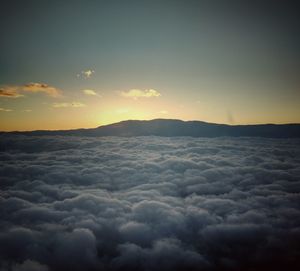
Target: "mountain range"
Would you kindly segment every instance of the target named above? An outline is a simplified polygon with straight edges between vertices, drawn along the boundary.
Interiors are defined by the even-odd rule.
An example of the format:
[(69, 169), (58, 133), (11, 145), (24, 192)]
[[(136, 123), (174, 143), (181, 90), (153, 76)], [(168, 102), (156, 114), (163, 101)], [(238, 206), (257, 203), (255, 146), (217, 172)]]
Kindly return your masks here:
[(152, 120), (129, 120), (107, 125), (100, 126), (96, 128), (67, 130), (47, 130), (25, 131), (22, 132), (18, 131), (8, 133), (27, 135), (57, 135), (80, 136), (123, 136), (127, 137), (134, 136), (164, 136), (168, 137), (179, 136), (204, 137), (212, 137), (229, 136), (236, 137), (240, 136), (251, 137), (289, 138), (300, 138), (300, 124), (268, 124), (246, 125), (233, 125), (210, 123), (199, 121), (185, 121), (174, 119), (156, 119)]

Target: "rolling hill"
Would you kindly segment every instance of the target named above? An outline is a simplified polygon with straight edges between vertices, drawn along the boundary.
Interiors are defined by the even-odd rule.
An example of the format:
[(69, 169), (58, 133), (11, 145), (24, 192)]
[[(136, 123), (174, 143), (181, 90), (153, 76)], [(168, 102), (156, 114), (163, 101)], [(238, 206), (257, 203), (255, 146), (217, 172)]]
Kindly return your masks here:
[(9, 133), (27, 135), (53, 135), (76, 136), (140, 136), (165, 136), (169, 137), (178, 136), (205, 137), (212, 137), (229, 136), (236, 137), (240, 136), (251, 137), (289, 138), (300, 138), (300, 124), (270, 124), (248, 125), (232, 125), (209, 123), (201, 121), (185, 121), (173, 119), (155, 119), (153, 120), (129, 120), (89, 129), (59, 130), (41, 130), (21, 132), (19, 131)]

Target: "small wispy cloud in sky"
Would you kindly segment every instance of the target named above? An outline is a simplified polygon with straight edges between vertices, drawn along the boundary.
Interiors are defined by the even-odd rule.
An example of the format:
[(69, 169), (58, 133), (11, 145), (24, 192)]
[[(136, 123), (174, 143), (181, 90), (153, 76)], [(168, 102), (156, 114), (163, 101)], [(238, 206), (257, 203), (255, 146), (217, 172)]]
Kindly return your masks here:
[(128, 98), (138, 99), (139, 98), (147, 98), (158, 97), (162, 95), (157, 91), (153, 89), (148, 89), (144, 90), (138, 89), (132, 89), (128, 91), (125, 91), (121, 92), (121, 96)]
[(48, 96), (55, 97), (59, 97), (61, 94), (61, 90), (55, 87), (42, 83), (36, 83), (32, 82), (27, 84), (21, 85), (12, 85), (4, 86), (0, 88), (0, 97), (15, 98), (24, 97), (24, 95), (20, 93), (25, 92), (29, 92), (34, 93), (41, 92), (47, 94)]
[(36, 93), (34, 92), (43, 92), (52, 97), (56, 97), (60, 96), (60, 90), (52, 86), (46, 85), (48, 84), (38, 83), (30, 83), (23, 86), (22, 85), (22, 90), (24, 91)]
[(87, 69), (89, 70), (81, 71), (78, 75), (77, 73), (77, 77), (82, 77), (86, 79), (91, 78), (92, 76), (95, 72), (95, 71), (91, 69)]
[(101, 97), (101, 95), (100, 95), (95, 91), (91, 89), (85, 89), (81, 91), (86, 95), (90, 96), (94, 96)]
[(0, 112), (9, 112), (14, 111), (12, 109), (8, 109), (0, 107)]
[(18, 87), (16, 86), (4, 86), (0, 88), (0, 97), (11, 98), (17, 98), (25, 96), (19, 93), (18, 92)]
[(23, 110), (23, 112), (28, 112), (26, 113), (31, 112), (32, 112), (32, 109), (27, 109)]
[(77, 102), (76, 101), (72, 102), (68, 103), (69, 102), (63, 103), (54, 103), (53, 102), (52, 107), (57, 108), (65, 108), (69, 107), (78, 108), (85, 107), (86, 105), (80, 102)]

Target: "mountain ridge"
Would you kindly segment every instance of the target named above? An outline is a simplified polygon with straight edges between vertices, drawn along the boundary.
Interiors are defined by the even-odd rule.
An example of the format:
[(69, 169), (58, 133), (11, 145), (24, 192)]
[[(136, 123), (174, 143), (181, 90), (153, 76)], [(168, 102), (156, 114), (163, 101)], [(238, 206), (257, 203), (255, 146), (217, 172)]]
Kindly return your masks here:
[(210, 137), (231, 136), (235, 137), (244, 136), (265, 137), (278, 138), (300, 138), (300, 124), (295, 123), (285, 124), (261, 124), (239, 125), (235, 125), (211, 123), (197, 120), (187, 121), (176, 119), (155, 119), (151, 120), (127, 120), (94, 128), (83, 128), (67, 130), (46, 130), (24, 131), (1, 132), (1, 134), (41, 135), (58, 135), (81, 136), (134, 136), (166, 136), (170, 137), (179, 136), (206, 137)]

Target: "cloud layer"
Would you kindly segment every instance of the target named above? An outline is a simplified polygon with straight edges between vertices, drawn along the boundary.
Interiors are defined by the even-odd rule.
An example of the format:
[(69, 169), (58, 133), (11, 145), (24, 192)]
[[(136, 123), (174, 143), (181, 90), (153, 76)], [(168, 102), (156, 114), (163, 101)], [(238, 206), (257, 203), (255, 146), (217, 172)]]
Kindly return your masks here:
[(239, 138), (218, 138), (214, 139), (196, 138), (169, 138), (149, 137), (127, 138), (110, 137), (96, 138), (64, 137), (31, 137), (11, 136), (0, 136), (1, 183), (0, 206), (0, 270), (186, 270), (295, 270), (299, 269), (300, 233), (300, 140), (286, 140)]

